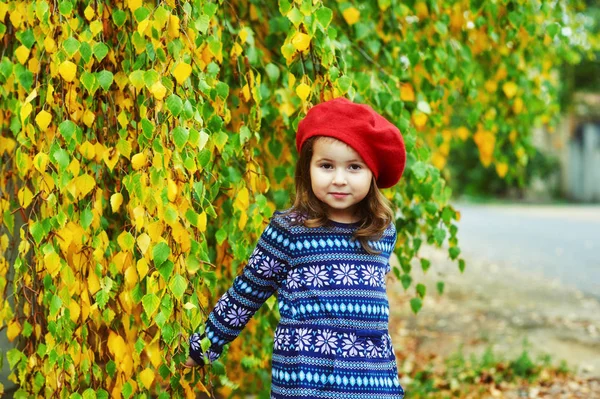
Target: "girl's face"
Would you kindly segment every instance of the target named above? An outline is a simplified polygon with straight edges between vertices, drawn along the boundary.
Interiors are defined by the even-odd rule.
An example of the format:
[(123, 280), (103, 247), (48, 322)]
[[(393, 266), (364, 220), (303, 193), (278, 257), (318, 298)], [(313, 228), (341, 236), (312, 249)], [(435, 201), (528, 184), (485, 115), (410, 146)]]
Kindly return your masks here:
[(365, 198), (369, 191), (373, 175), (357, 152), (343, 142), (336, 139), (327, 137), (317, 139), (313, 145), (313, 152), (310, 164), (310, 173), (312, 190), (316, 197), (327, 206), (329, 219), (339, 222), (348, 223), (356, 221), (355, 213), (358, 203)]

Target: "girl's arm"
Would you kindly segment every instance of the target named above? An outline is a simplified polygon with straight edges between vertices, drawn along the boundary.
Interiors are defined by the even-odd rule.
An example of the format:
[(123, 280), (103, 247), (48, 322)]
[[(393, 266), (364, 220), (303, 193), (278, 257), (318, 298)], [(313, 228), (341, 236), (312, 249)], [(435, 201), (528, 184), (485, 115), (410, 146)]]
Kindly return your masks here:
[[(236, 277), (231, 287), (219, 300), (209, 315), (205, 325), (205, 334), (193, 333), (190, 338), (190, 357), (198, 364), (210, 363), (215, 360), (221, 355), (223, 347), (237, 337), (254, 314), (277, 289), (285, 277), (291, 262), (289, 246), (292, 242), (289, 230), (280, 222), (276, 220), (275, 215), (263, 232), (242, 274)], [(211, 345), (206, 353), (202, 353), (200, 342), (205, 335), (210, 339)], [(188, 358), (186, 365), (192, 365)]]

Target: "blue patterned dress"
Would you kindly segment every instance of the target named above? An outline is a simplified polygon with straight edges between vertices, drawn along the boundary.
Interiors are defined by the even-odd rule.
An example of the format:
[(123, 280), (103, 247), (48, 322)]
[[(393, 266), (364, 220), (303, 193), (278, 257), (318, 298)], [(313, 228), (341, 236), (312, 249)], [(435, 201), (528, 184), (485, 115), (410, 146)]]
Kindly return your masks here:
[[(391, 223), (380, 240), (369, 244), (382, 253), (370, 256), (357, 241), (351, 241), (352, 233), (359, 225), (333, 222), (328, 226), (313, 228), (290, 225), (296, 216), (276, 213), (262, 234), (242, 274), (235, 278), (232, 286), (219, 300), (206, 321), (205, 333), (212, 343), (206, 355), (210, 361), (217, 359), (225, 345), (236, 338), (252, 316), (273, 293), (278, 292), (278, 306), (281, 317), (274, 336), (271, 398), (384, 399), (401, 399), (405, 395), (399, 381), (395, 357), (388, 329), (389, 308), (384, 277), (390, 270), (389, 259), (397, 238), (395, 226)], [(203, 356), (200, 345), (201, 336), (197, 333), (190, 336), (190, 356), (201, 364)]]

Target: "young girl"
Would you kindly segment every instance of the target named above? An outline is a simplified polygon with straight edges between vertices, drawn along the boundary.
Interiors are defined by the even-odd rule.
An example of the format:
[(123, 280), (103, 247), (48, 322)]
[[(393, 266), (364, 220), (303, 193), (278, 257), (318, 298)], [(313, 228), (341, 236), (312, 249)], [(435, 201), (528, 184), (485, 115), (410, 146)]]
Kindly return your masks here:
[[(389, 308), (384, 277), (390, 270), (389, 260), (397, 238), (392, 210), (379, 189), (394, 186), (402, 176), (406, 155), (403, 139), (398, 129), (368, 106), (338, 98), (314, 106), (299, 124), (296, 141), (299, 158), (296, 170), (296, 197), (293, 207), (284, 212), (276, 212), (265, 229), (242, 274), (234, 279), (233, 285), (219, 300), (206, 321), (205, 335), (194, 334), (190, 338), (190, 354), (186, 366), (210, 363), (219, 357), (223, 347), (237, 337), (250, 318), (273, 293), (278, 292), (278, 306), (281, 317), (274, 336), (271, 398), (289, 398), (402, 399), (404, 392), (399, 382), (395, 356), (388, 329)], [(206, 335), (212, 343), (207, 353), (202, 353), (200, 342)]]

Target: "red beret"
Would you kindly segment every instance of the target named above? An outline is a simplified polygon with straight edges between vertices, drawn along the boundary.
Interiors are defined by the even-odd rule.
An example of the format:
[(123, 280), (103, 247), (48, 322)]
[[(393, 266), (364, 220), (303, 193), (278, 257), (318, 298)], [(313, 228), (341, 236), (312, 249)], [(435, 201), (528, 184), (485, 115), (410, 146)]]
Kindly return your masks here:
[(367, 105), (354, 103), (345, 98), (341, 97), (318, 104), (310, 109), (304, 119), (299, 122), (296, 138), (296, 145), (299, 153), (306, 139), (315, 136), (327, 136), (340, 140), (354, 149), (362, 158), (366, 164), (373, 173), (379, 188), (387, 188), (396, 184), (399, 180), (405, 167), (406, 153), (404, 142), (399, 129)]

